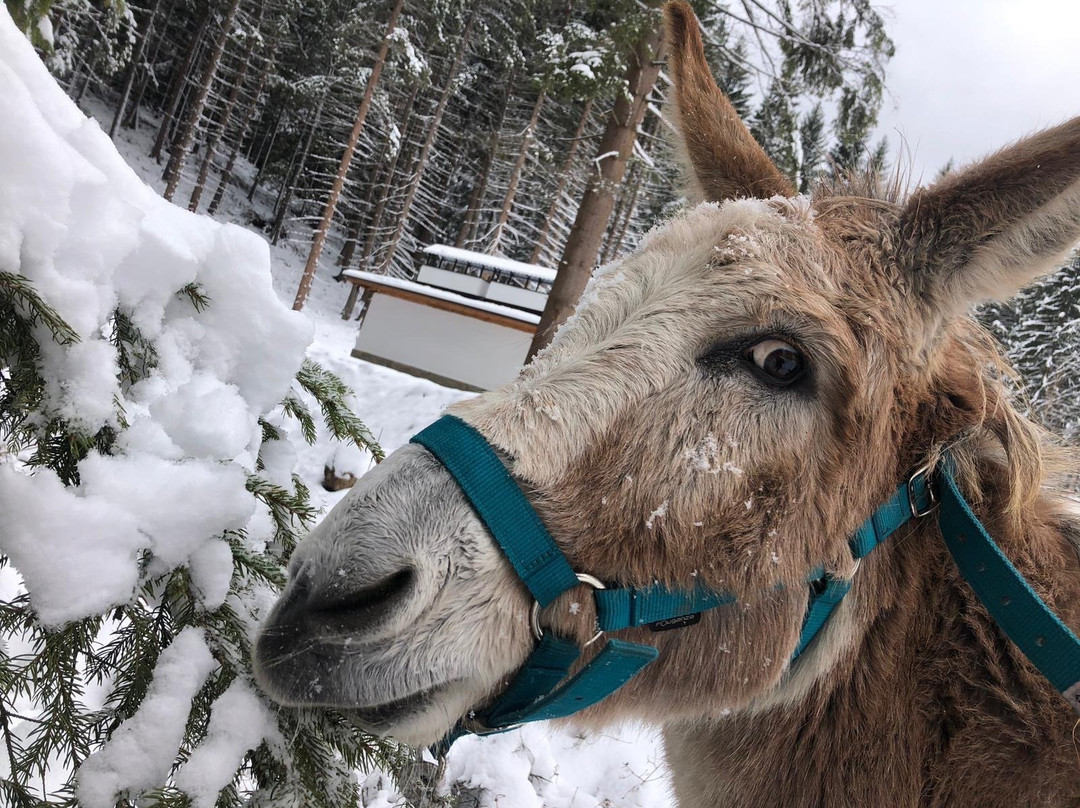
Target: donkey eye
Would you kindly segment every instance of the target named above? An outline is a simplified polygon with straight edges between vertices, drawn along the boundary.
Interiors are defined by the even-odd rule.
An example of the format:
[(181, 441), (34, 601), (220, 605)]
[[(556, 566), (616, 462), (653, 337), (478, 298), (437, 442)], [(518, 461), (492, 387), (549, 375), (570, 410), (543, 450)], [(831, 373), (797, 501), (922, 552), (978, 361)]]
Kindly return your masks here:
[(806, 359), (798, 349), (787, 343), (776, 339), (765, 339), (753, 345), (747, 352), (746, 357), (772, 382), (783, 385), (791, 384), (803, 376), (807, 367)]

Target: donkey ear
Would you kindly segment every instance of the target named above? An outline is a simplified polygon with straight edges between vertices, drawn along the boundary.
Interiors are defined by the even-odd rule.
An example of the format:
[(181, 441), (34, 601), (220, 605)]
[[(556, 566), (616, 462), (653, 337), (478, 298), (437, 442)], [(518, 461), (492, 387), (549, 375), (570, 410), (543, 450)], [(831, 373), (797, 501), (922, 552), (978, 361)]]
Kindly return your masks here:
[(719, 201), (745, 197), (768, 198), (777, 195), (794, 196), (794, 189), (751, 135), (728, 99), (716, 84), (706, 60), (699, 25), (692, 9), (685, 0), (671, 0), (664, 8), (667, 43), (669, 75), (674, 85), (674, 106), (682, 139), (682, 147), (691, 171), (690, 195), (700, 200)]
[(1070, 247), (1080, 240), (1080, 117), (1025, 139), (926, 189), (919, 189), (909, 200), (899, 219), (897, 249), (902, 269), (915, 280), (915, 289), (928, 302), (935, 318), (949, 318), (982, 301), (1007, 298), (1028, 282), (1056, 267)]

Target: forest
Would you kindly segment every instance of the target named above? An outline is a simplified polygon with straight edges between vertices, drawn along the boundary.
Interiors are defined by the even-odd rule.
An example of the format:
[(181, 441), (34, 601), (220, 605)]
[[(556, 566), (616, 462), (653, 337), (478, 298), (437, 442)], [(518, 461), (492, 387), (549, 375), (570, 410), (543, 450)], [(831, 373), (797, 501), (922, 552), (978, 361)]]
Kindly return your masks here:
[[(297, 280), (296, 307), (302, 307), (312, 273), (352, 268), (410, 277), (417, 248), (441, 242), (583, 274), (632, 248), (643, 233), (679, 206), (678, 171), (669, 147), (658, 4), (619, 0), (508, 0), (492, 4), (453, 0), (321, 0), (309, 4), (286, 0), (155, 0), (141, 4), (87, 0), (11, 0), (8, 5), (74, 100), (100, 96), (115, 109), (109, 129), (151, 127), (156, 131), (152, 155), (161, 165), (167, 197), (193, 211), (215, 213), (229, 182), (271, 198), (267, 219), (248, 222), (275, 243), (287, 239), (309, 253), (305, 281)], [(699, 2), (712, 68), (761, 143), (803, 191), (823, 174), (885, 165), (886, 142), (871, 142), (892, 45), (879, 12), (866, 0)], [(175, 198), (182, 177), (191, 191)]]

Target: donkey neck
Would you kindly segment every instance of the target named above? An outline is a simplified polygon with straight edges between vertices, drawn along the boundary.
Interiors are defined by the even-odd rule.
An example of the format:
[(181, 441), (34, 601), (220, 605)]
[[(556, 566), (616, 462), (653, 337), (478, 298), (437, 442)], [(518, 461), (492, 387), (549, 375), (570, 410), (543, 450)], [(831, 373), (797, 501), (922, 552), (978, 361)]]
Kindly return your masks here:
[[(826, 806), (847, 805), (958, 806), (1075, 805), (1080, 803), (1080, 769), (1071, 736), (1076, 717), (1060, 696), (1001, 633), (954, 566), (934, 520), (925, 520), (866, 560), (845, 606), (856, 629), (833, 665), (797, 703), (671, 726), (665, 731), (681, 808), (708, 806)], [(1068, 520), (1054, 515), (1050, 502), (1040, 502), (1019, 526), (995, 517), (998, 492), (989, 487), (980, 515), (1016, 566), (1071, 627), (1080, 624), (1080, 595), (1073, 582), (1079, 579), (1077, 556), (1066, 533), (1073, 528)]]

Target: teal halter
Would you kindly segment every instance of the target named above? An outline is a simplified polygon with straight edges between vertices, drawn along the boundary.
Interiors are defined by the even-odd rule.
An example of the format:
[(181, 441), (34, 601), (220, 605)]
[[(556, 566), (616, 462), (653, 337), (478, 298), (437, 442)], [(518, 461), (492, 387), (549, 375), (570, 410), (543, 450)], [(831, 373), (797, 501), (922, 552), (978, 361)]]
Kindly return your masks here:
[[(694, 624), (702, 612), (735, 602), (733, 595), (703, 589), (671, 590), (662, 586), (609, 588), (592, 576), (575, 572), (490, 444), (477, 430), (454, 416), (444, 416), (411, 439), (431, 453), (450, 472), (534, 599), (532, 624), (538, 643), (515, 677), (494, 704), (467, 726), (460, 724), (440, 745), (444, 751), (462, 734), (506, 731), (523, 723), (569, 716), (601, 701), (619, 689), (659, 655), (656, 647), (607, 637), (603, 648), (571, 678), (566, 678), (582, 650), (574, 643), (543, 632), (538, 623), (539, 610), (551, 604), (559, 595), (584, 583), (593, 588), (598, 631), (587, 646), (609, 632), (646, 625), (657, 631)], [(953, 459), (947, 453), (933, 485), (928, 466), (918, 470), (857, 529), (849, 544), (857, 563), (906, 523), (930, 514), (940, 503), (939, 525), (959, 569), (1001, 629), (1080, 714), (1080, 640), (1044, 603), (996, 545), (957, 488)], [(851, 579), (834, 577), (820, 567), (809, 576), (809, 599), (801, 634), (790, 662), (794, 663), (826, 624), (851, 587)]]

